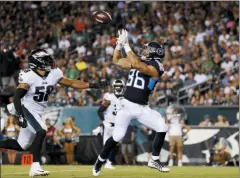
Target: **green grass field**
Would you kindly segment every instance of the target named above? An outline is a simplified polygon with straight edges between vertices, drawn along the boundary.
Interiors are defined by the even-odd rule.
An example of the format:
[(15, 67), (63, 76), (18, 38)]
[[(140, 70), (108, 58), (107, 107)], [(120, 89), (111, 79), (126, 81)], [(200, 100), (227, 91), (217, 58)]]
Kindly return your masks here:
[[(116, 166), (116, 170), (107, 170), (103, 169), (99, 177), (100, 178), (238, 178), (238, 168), (234, 167), (215, 167), (217, 168), (209, 167), (201, 167), (203, 166), (195, 167), (190, 167), (188, 166), (180, 168), (176, 167), (172, 167), (171, 172), (169, 173), (161, 173), (156, 170), (151, 169), (146, 166)], [(92, 177), (92, 166), (43, 166), (43, 168), (50, 171), (49, 178), (88, 178)], [(13, 166), (1, 165), (1, 178), (23, 178), (28, 177), (29, 166)]]

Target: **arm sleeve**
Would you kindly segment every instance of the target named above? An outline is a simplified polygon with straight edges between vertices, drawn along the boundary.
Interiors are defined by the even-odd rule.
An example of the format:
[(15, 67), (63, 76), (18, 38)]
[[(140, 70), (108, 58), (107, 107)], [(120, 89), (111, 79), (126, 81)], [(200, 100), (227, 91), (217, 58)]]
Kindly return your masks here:
[(105, 120), (104, 119), (103, 112), (108, 108), (103, 105), (100, 105), (99, 109), (98, 110), (98, 115), (101, 121)]
[(27, 90), (22, 88), (17, 88), (16, 92), (15, 92), (13, 101), (17, 116), (18, 115), (23, 115), (22, 107), (21, 103), (21, 99), (27, 92)]

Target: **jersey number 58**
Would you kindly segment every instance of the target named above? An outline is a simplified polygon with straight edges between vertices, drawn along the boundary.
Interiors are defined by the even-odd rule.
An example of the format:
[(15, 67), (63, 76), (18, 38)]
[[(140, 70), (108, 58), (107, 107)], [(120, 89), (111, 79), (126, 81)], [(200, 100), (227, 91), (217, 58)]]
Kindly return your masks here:
[(48, 87), (42, 86), (36, 87), (35, 92), (35, 97), (34, 95), (33, 100), (38, 102), (47, 101), (49, 96), (52, 91), (54, 87), (51, 85), (47, 86)]

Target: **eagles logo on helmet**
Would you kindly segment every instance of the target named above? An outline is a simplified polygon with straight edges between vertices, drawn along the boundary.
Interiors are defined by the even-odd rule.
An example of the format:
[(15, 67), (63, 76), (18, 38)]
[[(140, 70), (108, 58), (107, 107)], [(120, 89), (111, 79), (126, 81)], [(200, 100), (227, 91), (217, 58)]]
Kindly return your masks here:
[(52, 58), (45, 50), (41, 49), (36, 49), (32, 51), (31, 52), (28, 57), (29, 66), (31, 69), (35, 69), (37, 68), (41, 70), (49, 71), (54, 68), (55, 68), (55, 64), (53, 59)]
[(117, 79), (118, 80), (114, 80), (112, 84), (114, 94), (118, 97), (122, 96), (124, 93), (125, 84), (123, 80)]
[(144, 48), (140, 48), (138, 53), (142, 60), (149, 61), (154, 59), (156, 60), (160, 60), (160, 61), (164, 58), (165, 54), (164, 48), (160, 43), (156, 42), (152, 41), (154, 42), (150, 42), (144, 45)]

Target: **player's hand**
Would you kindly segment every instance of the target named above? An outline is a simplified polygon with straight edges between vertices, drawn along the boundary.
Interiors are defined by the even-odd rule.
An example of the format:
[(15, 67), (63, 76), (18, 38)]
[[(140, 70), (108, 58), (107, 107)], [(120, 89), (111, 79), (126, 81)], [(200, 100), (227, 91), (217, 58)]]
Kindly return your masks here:
[(119, 44), (123, 46), (124, 47), (127, 45), (129, 45), (128, 38), (128, 32), (127, 31), (123, 29), (122, 31), (118, 31), (119, 37), (117, 39), (117, 44)]
[(94, 89), (104, 88), (110, 85), (109, 83), (110, 82), (105, 79), (103, 79), (101, 80), (97, 83), (93, 82), (90, 82), (89, 87), (90, 88), (96, 88)]
[[(116, 43), (116, 48), (117, 50), (121, 50), (123, 48), (123, 44), (122, 44), (120, 40), (119, 42), (119, 38), (118, 36)], [(118, 32), (119, 37), (120, 36), (121, 34), (120, 29)]]
[(117, 39), (117, 43), (122, 45), (124, 48), (126, 52), (126, 53), (132, 51), (129, 44), (128, 39), (128, 31), (124, 29), (122, 31), (118, 31), (119, 35), (119, 37)]
[(23, 115), (19, 115), (17, 116), (18, 118), (18, 123), (20, 127), (25, 128), (27, 127), (27, 121), (24, 117)]

